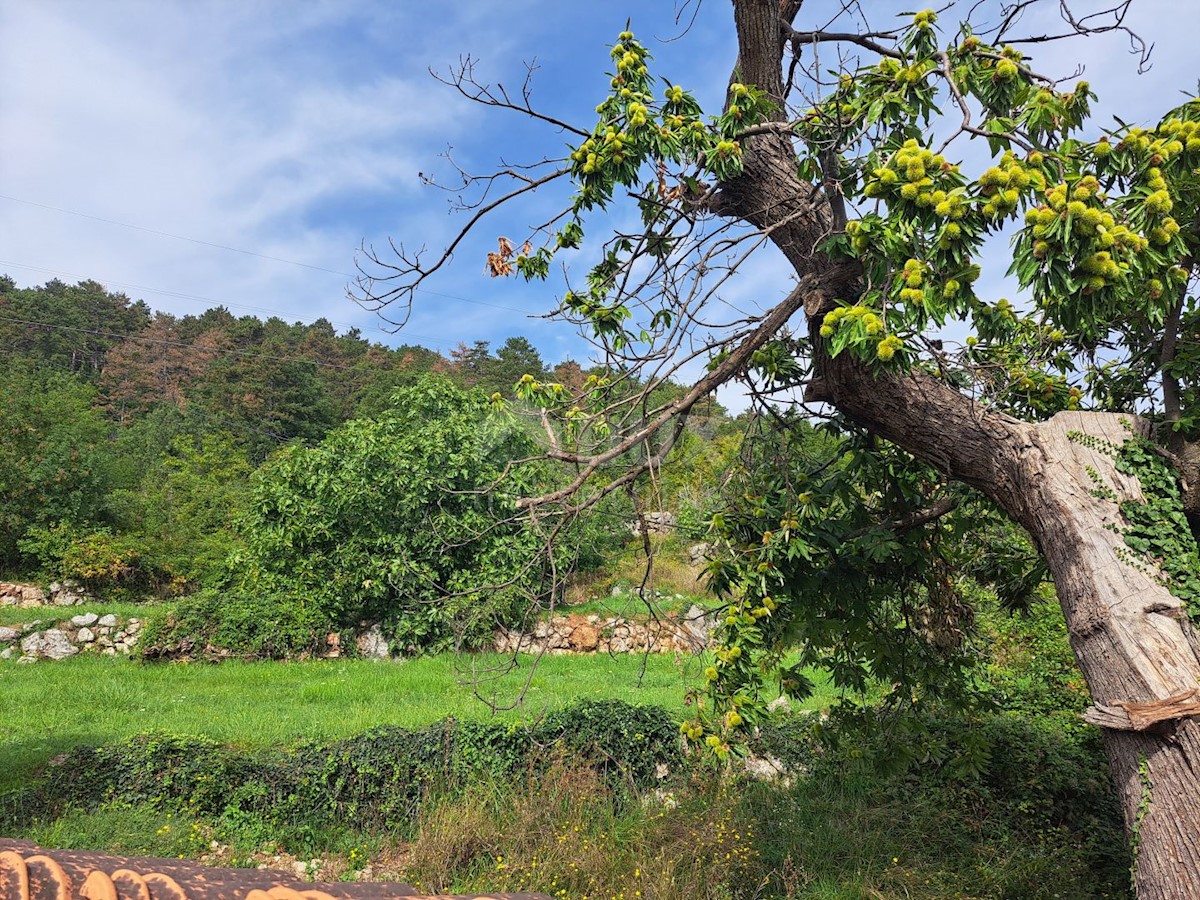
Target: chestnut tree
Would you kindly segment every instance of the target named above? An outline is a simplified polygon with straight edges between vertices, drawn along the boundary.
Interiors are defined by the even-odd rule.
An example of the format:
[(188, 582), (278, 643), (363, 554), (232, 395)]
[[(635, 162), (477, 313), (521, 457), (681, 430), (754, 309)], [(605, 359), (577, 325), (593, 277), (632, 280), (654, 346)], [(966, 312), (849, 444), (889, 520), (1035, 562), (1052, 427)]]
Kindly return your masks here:
[[(604, 353), (609, 375), (593, 373), (579, 390), (525, 376), (515, 390), (541, 407), (547, 455), (571, 467), (566, 485), (520, 502), (523, 516), (566, 517), (656, 471), (681, 433), (694, 404), (737, 378), (765, 413), (785, 423), (795, 409), (836, 418), (860, 448), (854, 465), (801, 470), (800, 456), (743, 494), (743, 507), (712, 523), (729, 547), (711, 574), (729, 601), (709, 677), (712, 700), (685, 731), (720, 755), (754, 718), (762, 663), (798, 634), (814, 639), (813, 595), (802, 589), (814, 573), (893, 564), (893, 583), (920, 581), (901, 620), (933, 650), (945, 640), (953, 581), (936, 546), (945, 515), (965, 503), (986, 505), (1026, 530), (1052, 578), (1093, 703), (1084, 718), (1102, 730), (1135, 858), (1134, 881), (1141, 898), (1200, 897), (1200, 646), (1192, 621), (1200, 615), (1200, 563), (1197, 558), (1200, 314), (1193, 294), (1200, 223), (1200, 102), (1188, 100), (1152, 127), (1100, 127), (1089, 121), (1090, 87), (1039, 70), (1032, 55), (1048, 42), (1124, 31), (1128, 1), (1085, 16), (1058, 2), (1061, 29), (1022, 35), (1020, 22), (1034, 1), (974, 4), (962, 15), (991, 17), (987, 30), (955, 18), (956, 8), (910, 14), (898, 25), (865, 26), (859, 4), (844, 5), (845, 19), (810, 28), (802, 0), (733, 0), (729, 13), (738, 48), (723, 107), (706, 116), (688, 87), (659, 77), (646, 47), (628, 30), (618, 36), (595, 118), (580, 126), (536, 110), (529, 96), (479, 82), (469, 59), (445, 81), (475, 101), (539, 120), (571, 142), (567, 154), (478, 176), (462, 171), (467, 225), (441, 254), (364, 250), (357, 299), (389, 313), (405, 307), (493, 211), (559, 190), (563, 205), (524, 238), (502, 239), (486, 261), (491, 275), (566, 280), (555, 314), (583, 329)], [(787, 264), (779, 299), (748, 308), (726, 301), (738, 274), (763, 254)], [(1023, 290), (1014, 303), (984, 290), (986, 270), (1008, 270)], [(697, 368), (687, 390), (655, 395), (654, 386)], [(858, 603), (842, 614), (877, 626), (870, 604)], [(857, 519), (842, 514), (856, 503), (870, 515)]]

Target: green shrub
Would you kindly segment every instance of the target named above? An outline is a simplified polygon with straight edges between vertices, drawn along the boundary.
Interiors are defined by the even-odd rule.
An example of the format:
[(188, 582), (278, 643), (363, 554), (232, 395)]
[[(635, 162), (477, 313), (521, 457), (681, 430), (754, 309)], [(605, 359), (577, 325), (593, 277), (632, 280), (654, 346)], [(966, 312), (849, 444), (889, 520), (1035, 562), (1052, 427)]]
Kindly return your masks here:
[(139, 655), (146, 660), (213, 655), (233, 650), (244, 656), (275, 659), (322, 648), (331, 623), (321, 610), (304, 598), (281, 592), (227, 592), (209, 588), (184, 597), (169, 610), (151, 612), (139, 643)]
[(246, 548), (228, 558), (218, 593), (182, 602), (175, 625), (157, 633), (165, 643), (212, 644), (241, 655), (282, 657), (321, 650), (327, 632), (356, 630), (364, 623), (381, 623), (393, 645), (406, 653), (485, 643), (498, 622), (509, 622), (540, 599), (544, 567), (534, 564), (544, 544), (516, 515), (515, 497), (539, 488), (539, 470), (523, 466), (508, 471), (510, 461), (531, 456), (536, 448), (528, 435), (513, 423), (494, 417), (483, 394), (463, 392), (444, 379), (429, 376), (395, 393), (392, 406), (375, 419), (347, 421), (314, 447), (289, 446), (271, 458), (254, 476), (252, 495), (241, 526)]
[(117, 535), (107, 528), (81, 529), (65, 523), (58, 523), (48, 527), (32, 526), (18, 543), (20, 551), (38, 564), (40, 574), (47, 580), (71, 580), (82, 584), (89, 593), (108, 599), (143, 599), (149, 594), (159, 594), (168, 589), (172, 583), (173, 573), (154, 559), (153, 549), (138, 535)]
[(605, 701), (580, 703), (557, 712), (528, 727), (485, 722), (461, 724), (451, 718), (419, 730), (384, 726), (353, 738), (324, 745), (303, 745), (289, 750), (243, 751), (198, 738), (143, 736), (115, 746), (76, 749), (55, 762), (29, 787), (0, 799), (0, 829), (20, 829), (35, 821), (57, 818), (70, 808), (93, 808), (113, 803), (162, 805), (214, 820), (257, 821), (281, 834), (312, 832), (338, 822), (352, 822), (361, 830), (408, 828), (431, 792), (452, 791), (482, 779), (505, 779), (520, 774), (532, 776), (565, 756), (595, 771), (618, 795), (656, 783), (660, 764), (677, 770), (682, 760), (677, 726), (666, 710)]

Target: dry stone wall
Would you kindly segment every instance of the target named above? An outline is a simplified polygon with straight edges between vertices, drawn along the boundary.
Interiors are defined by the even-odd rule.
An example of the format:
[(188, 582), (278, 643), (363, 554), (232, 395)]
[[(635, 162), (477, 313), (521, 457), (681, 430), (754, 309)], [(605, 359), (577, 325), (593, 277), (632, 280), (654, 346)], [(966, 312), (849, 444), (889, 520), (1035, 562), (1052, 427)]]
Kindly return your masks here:
[(40, 660), (61, 660), (81, 652), (93, 652), (112, 656), (129, 654), (137, 644), (143, 625), (142, 620), (135, 617), (124, 619), (112, 614), (102, 616), (95, 613), (87, 613), (54, 623), (49, 628), (43, 619), (12, 626), (0, 626), (0, 659), (14, 659), (22, 663), (30, 663)]
[(96, 601), (95, 597), (90, 596), (80, 583), (69, 580), (61, 582), (53, 582), (45, 589), (35, 584), (0, 582), (0, 606), (33, 607), (50, 605), (61, 606), (72, 606)]
[(704, 610), (694, 605), (682, 616), (643, 621), (593, 615), (569, 614), (538, 622), (529, 630), (500, 628), (495, 634), (494, 649), (502, 653), (516, 652), (562, 654), (579, 653), (678, 652), (696, 654), (708, 647), (712, 624)]
[[(537, 654), (669, 652), (696, 654), (707, 648), (713, 623), (706, 611), (694, 605), (683, 615), (644, 620), (613, 616), (570, 614), (556, 616), (525, 629), (500, 628), (494, 634), (493, 649), (501, 653), (521, 652)], [(143, 627), (142, 619), (85, 613), (60, 621), (36, 620), (14, 626), (0, 626), (0, 660), (16, 659), (27, 664), (39, 660), (60, 660), (85, 651), (113, 656), (129, 654), (136, 646)], [(23, 607), (69, 606), (96, 601), (73, 582), (53, 583), (46, 590), (36, 585), (0, 582), (0, 606)], [(364, 629), (354, 640), (358, 657), (386, 659), (393, 655), (379, 625)], [(343, 655), (338, 634), (330, 634), (328, 658)]]

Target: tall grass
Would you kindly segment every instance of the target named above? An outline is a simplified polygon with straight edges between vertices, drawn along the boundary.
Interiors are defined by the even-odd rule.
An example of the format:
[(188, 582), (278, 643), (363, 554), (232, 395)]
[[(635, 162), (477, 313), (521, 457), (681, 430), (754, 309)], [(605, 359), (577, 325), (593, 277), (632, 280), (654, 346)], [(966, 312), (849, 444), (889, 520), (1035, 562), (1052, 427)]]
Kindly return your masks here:
[(90, 612), (101, 616), (110, 613), (114, 614), (123, 619), (131, 617), (145, 618), (151, 611), (161, 609), (161, 606), (129, 602), (116, 603), (105, 601), (98, 601), (74, 606), (55, 606), (51, 605), (32, 607), (0, 606), (0, 625), (9, 626), (40, 621), (48, 627), (52, 624), (68, 620), (72, 617)]

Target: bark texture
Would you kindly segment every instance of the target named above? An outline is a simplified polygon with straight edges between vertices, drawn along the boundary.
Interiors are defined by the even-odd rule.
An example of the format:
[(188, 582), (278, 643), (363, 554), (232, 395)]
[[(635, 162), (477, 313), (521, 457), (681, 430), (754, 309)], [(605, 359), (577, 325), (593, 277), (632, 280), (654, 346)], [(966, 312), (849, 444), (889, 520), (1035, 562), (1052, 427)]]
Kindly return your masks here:
[[(1200, 898), (1200, 720), (1193, 715), (1200, 685), (1200, 646), (1178, 599), (1168, 592), (1153, 565), (1133, 566), (1120, 533), (1120, 511), (1112, 495), (1097, 495), (1093, 472), (1121, 499), (1141, 497), (1138, 482), (1115, 471), (1111, 456), (1072, 436), (1077, 432), (1119, 445), (1130, 436), (1119, 416), (1090, 413), (1062, 414), (1040, 425), (1025, 423), (982, 405), (922, 372), (904, 376), (876, 374), (845, 353), (834, 360), (824, 353), (818, 331), (822, 316), (838, 299), (852, 299), (859, 289), (857, 268), (825, 257), (815, 248), (833, 221), (824, 194), (798, 178), (790, 136), (767, 132), (744, 140), (744, 174), (722, 186), (714, 208), (765, 230), (802, 279), (814, 286), (804, 300), (815, 357), (810, 399), (832, 403), (848, 416), (995, 501), (1029, 531), (1045, 556), (1055, 580), (1075, 653), (1097, 707), (1089, 721), (1105, 723), (1105, 741), (1135, 855), (1135, 884), (1142, 900)], [(740, 52), (733, 78), (755, 84), (777, 98), (782, 92), (782, 36), (798, 4), (769, 0), (733, 0)], [(1131, 427), (1145, 435), (1148, 425), (1134, 420)]]
[[(1097, 707), (1127, 704), (1170, 705), (1171, 698), (1193, 696), (1200, 685), (1200, 644), (1180, 601), (1164, 587), (1156, 567), (1135, 565), (1119, 531), (1122, 526), (1117, 500), (1098, 494), (1089, 469), (1121, 499), (1143, 499), (1138, 481), (1115, 470), (1111, 455), (1090, 448), (1071, 435), (1083, 433), (1118, 445), (1130, 436), (1124, 422), (1146, 436), (1147, 424), (1112, 414), (1066, 412), (1032, 429), (1032, 439), (1021, 457), (1017, 482), (1022, 492), (1004, 505), (1031, 532), (1047, 559), (1064, 612), (1073, 649)], [(1143, 730), (1104, 729), (1105, 741), (1134, 851), (1135, 879), (1139, 898), (1200, 898), (1200, 725), (1194, 706), (1177, 702), (1170, 713), (1185, 713), (1183, 718), (1168, 718)]]

